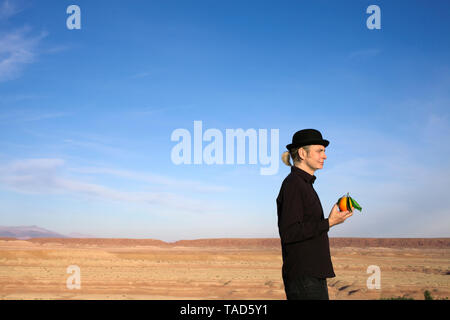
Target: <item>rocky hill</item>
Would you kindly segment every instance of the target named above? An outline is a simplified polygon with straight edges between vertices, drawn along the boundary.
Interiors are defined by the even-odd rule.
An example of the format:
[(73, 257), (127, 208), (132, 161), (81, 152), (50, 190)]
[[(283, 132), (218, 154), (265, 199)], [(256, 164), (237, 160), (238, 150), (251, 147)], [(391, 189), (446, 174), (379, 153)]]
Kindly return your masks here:
[(39, 238), (64, 238), (67, 236), (33, 225), (31, 226), (14, 226), (10, 227), (4, 226), (0, 226), (0, 237), (7, 237), (20, 239)]

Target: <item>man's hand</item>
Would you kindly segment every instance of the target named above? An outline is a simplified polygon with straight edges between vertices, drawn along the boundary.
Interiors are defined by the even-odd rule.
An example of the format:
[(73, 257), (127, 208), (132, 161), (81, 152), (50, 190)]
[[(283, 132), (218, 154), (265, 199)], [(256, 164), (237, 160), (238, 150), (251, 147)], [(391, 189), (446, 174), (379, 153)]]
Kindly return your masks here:
[(330, 228), (335, 225), (339, 224), (343, 222), (349, 217), (353, 215), (353, 212), (347, 211), (339, 211), (338, 205), (336, 204), (335, 204), (332, 209), (328, 218)]

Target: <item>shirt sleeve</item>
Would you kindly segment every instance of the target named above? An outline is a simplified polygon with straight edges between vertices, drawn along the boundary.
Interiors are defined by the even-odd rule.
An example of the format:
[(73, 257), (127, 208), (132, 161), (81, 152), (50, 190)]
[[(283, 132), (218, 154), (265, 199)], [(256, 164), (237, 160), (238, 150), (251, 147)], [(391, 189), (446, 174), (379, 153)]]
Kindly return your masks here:
[(329, 232), (329, 224), (328, 219), (312, 219), (308, 221), (304, 221), (304, 216), (305, 216), (301, 186), (291, 181), (282, 186), (280, 193), (277, 199), (278, 219), (278, 224), (280, 236), (282, 243), (287, 244), (304, 241), (315, 237), (324, 232)]

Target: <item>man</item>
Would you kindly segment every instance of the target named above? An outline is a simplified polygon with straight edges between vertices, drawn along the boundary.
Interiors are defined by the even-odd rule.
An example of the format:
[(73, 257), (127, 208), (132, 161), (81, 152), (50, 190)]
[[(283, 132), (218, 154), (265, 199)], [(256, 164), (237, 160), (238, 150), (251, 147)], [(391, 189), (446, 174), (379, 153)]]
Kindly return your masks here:
[[(291, 172), (283, 181), (279, 194), (276, 200), (277, 204), (278, 224), (281, 241), (283, 262), (282, 275), (287, 299), (306, 299), (329, 300), (326, 278), (335, 277), (330, 254), (329, 241), (327, 233), (331, 227), (343, 222), (352, 215), (350, 211), (340, 212), (336, 203), (333, 207), (328, 218), (324, 218), (323, 211), (320, 200), (313, 187), (314, 182), (316, 178), (314, 174), (316, 170), (322, 169), (326, 158), (325, 147), (329, 146), (329, 141), (323, 139), (321, 133), (314, 129), (304, 129), (295, 133), (292, 139), (292, 143), (286, 146), (289, 151), (285, 152), (282, 157), (283, 162), (291, 167)], [(289, 156), (294, 161), (292, 166), (289, 160)]]

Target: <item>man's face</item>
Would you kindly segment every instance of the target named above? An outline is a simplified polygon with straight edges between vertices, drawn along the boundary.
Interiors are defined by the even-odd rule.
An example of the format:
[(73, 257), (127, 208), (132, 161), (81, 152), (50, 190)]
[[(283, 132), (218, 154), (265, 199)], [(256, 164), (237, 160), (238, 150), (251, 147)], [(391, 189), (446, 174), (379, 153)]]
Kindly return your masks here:
[(304, 164), (310, 168), (314, 171), (323, 168), (324, 162), (327, 157), (325, 153), (325, 147), (321, 145), (311, 145), (309, 151), (309, 152), (304, 158)]

